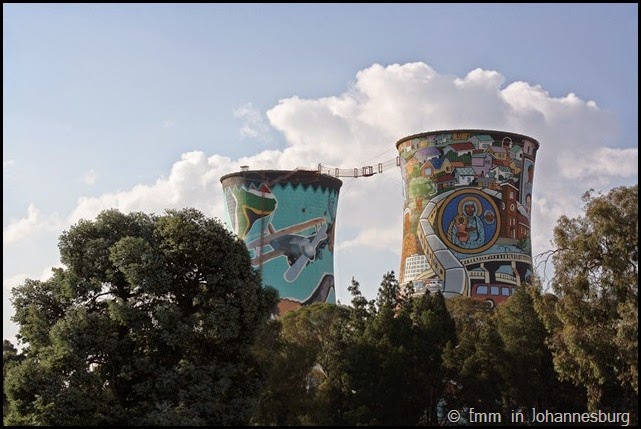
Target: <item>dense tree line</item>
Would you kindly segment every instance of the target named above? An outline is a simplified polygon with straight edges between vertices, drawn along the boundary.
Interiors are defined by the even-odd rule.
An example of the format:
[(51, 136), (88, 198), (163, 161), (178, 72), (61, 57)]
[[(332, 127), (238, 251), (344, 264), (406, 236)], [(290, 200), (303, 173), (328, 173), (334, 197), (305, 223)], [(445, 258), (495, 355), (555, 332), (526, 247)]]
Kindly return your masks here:
[[(362, 297), (356, 280), (350, 287), (353, 297), (351, 306), (335, 306), (317, 303), (272, 322), (270, 347), (274, 354), (268, 383), (253, 422), (267, 425), (448, 425), (447, 410), (459, 410), (464, 416), (470, 408), (480, 412), (502, 414), (504, 423), (510, 413), (516, 410), (583, 411), (587, 409), (585, 392), (581, 387), (559, 379), (554, 369), (552, 354), (546, 345), (547, 333), (534, 308), (533, 296), (539, 293), (535, 287), (522, 288), (504, 304), (493, 310), (484, 303), (465, 296), (446, 300), (440, 293), (406, 297), (399, 290), (393, 273), (386, 273), (376, 300), (369, 302)], [(278, 332), (277, 340), (273, 342), (274, 331)]]
[(350, 282), (351, 305), (312, 304), (277, 319), (268, 317), (277, 297), (273, 288), (260, 288), (260, 274), (251, 269), (246, 248), (215, 220), (208, 219), (195, 210), (169, 211), (164, 216), (103, 212), (94, 222), (82, 221), (60, 237), (61, 257), (67, 268), (56, 270), (54, 277), (44, 282), (28, 280), (12, 293), (22, 345), (20, 352), (6, 339), (3, 348), (3, 418), (6, 425), (453, 425), (447, 411), (459, 410), (464, 425), (470, 410), (497, 414), (504, 425), (515, 412), (522, 412), (528, 425), (531, 408), (552, 412), (593, 411), (629, 413), (629, 425), (638, 421), (638, 186), (615, 188), (605, 195), (585, 194), (585, 215), (574, 219), (560, 217), (554, 232), (554, 250), (550, 255), (556, 271), (549, 292), (536, 282), (517, 289), (508, 301), (491, 310), (482, 302), (465, 297), (446, 299), (439, 293), (415, 294), (411, 286), (402, 290), (392, 271), (384, 275), (375, 300), (364, 298), (357, 280)]

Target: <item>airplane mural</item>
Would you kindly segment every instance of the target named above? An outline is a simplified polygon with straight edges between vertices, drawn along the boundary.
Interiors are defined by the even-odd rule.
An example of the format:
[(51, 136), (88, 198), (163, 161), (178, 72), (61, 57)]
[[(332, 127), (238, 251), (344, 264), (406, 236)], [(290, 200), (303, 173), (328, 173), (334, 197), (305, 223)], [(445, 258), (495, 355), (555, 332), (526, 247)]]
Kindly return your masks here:
[(257, 170), (234, 173), (222, 177), (228, 223), (236, 234), (243, 239), (248, 249), (252, 265), (261, 271), (264, 285), (269, 285), (278, 289), (281, 299), (280, 312), (316, 302), (335, 302), (333, 267), (334, 230), (339, 190), (342, 183), (339, 179), (313, 171), (300, 171)]
[[(258, 266), (276, 257), (285, 256), (290, 267), (285, 272), (283, 276), (286, 281), (293, 282), (300, 274), (303, 269), (320, 255), (319, 250), (321, 243), (325, 243), (328, 238), (327, 231), (327, 225), (322, 217), (304, 222), (277, 231), (269, 224), (268, 233), (246, 244), (251, 254), (257, 255), (252, 258), (252, 265)], [(308, 229), (312, 226), (316, 226), (316, 231), (308, 236), (296, 234), (296, 232)], [(261, 251), (265, 246), (269, 246), (271, 250)]]

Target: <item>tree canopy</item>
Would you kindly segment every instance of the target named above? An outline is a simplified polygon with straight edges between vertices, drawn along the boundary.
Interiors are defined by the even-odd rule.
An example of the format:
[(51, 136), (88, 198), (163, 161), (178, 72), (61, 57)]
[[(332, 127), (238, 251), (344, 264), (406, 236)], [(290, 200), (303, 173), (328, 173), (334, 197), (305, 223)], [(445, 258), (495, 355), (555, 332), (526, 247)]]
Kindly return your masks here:
[(585, 214), (576, 218), (560, 217), (554, 230), (554, 250), (552, 259), (555, 269), (552, 285), (554, 295), (546, 299), (537, 299), (538, 311), (551, 335), (549, 343), (553, 353), (555, 368), (562, 378), (583, 386), (586, 390), (590, 410), (632, 410), (638, 415), (638, 184), (630, 187), (614, 188), (604, 195), (596, 195), (592, 190), (584, 193)]
[(278, 297), (275, 289), (262, 287), (260, 275), (252, 269), (248, 252), (243, 242), (226, 230), (220, 221), (208, 218), (195, 209), (169, 210), (163, 215), (123, 214), (115, 210), (102, 211), (94, 221), (82, 220), (61, 235), (59, 245), (63, 269), (56, 269), (52, 278), (46, 281), (29, 280), (13, 290), (14, 320), (20, 327), (18, 339), (25, 345), (22, 361), (13, 363), (5, 375), (4, 389), (9, 405), (5, 413), (5, 424), (35, 425), (239, 425), (247, 422), (264, 380), (251, 349), (260, 326), (268, 317)]

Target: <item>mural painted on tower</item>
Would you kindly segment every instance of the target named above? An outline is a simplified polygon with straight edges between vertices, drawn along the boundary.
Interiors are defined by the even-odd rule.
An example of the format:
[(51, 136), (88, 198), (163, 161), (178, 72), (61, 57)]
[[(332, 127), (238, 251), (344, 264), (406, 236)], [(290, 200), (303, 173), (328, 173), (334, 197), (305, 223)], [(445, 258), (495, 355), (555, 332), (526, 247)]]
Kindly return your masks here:
[(261, 170), (257, 171), (243, 171), (221, 177), (225, 199), (227, 221), (231, 228), (245, 243), (250, 254), (252, 266), (262, 271), (263, 285), (271, 285), (278, 290), (281, 298), (279, 309), (279, 314), (315, 302), (335, 303), (335, 292), (333, 268), (334, 234), (339, 190), (342, 183), (339, 179), (320, 174), (314, 171), (287, 171)]
[(520, 134), (498, 131), (474, 130), (452, 130), (423, 133), (403, 138), (396, 145), (399, 154), (404, 196), (403, 244), (399, 279), (401, 283), (413, 282), (417, 290), (425, 288), (442, 290), (446, 296), (466, 295), (484, 299), (493, 304), (503, 301), (532, 274), (530, 235), (530, 220), (534, 163), (539, 145), (536, 140)]

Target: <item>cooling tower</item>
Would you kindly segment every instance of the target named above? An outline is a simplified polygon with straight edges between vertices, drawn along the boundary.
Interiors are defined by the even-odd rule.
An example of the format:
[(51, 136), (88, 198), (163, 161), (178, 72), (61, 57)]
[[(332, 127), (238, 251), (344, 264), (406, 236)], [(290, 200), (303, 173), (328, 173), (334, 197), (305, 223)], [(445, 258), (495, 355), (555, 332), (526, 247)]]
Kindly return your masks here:
[(233, 230), (246, 244), (250, 254), (252, 266), (261, 271), (263, 284), (275, 287), (280, 292), (279, 314), (315, 302), (335, 303), (335, 292), (333, 266), (334, 236), (339, 190), (343, 181), (314, 171), (247, 170), (244, 166), (242, 171), (226, 175), (221, 178), (225, 199), (227, 221)]
[(446, 297), (465, 295), (485, 300), (492, 305), (506, 300), (532, 273), (530, 219), (534, 162), (539, 143), (533, 138), (509, 132), (478, 130), (448, 130), (422, 133), (403, 138), (395, 144), (399, 154), (404, 196), (403, 239), (399, 281), (403, 284), (412, 281), (417, 291), (424, 289), (443, 291)]

